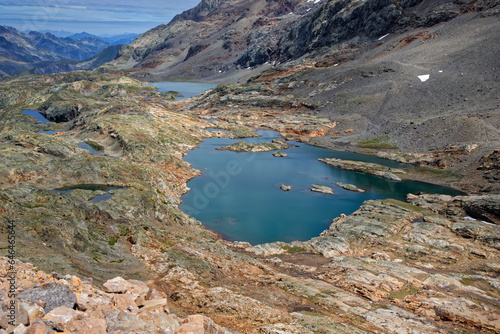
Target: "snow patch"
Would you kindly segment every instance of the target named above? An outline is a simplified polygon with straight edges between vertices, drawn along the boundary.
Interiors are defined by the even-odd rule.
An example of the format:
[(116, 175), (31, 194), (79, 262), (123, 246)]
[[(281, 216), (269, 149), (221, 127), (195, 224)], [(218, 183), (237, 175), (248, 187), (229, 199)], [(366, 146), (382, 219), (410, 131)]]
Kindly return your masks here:
[(495, 226), (499, 226), (496, 224), (484, 221), (481, 221), (482, 223)]
[(418, 78), (422, 81), (420, 82), (424, 82), (427, 81), (430, 77), (430, 75), (428, 74), (424, 75), (419, 75)]
[(496, 226), (498, 225), (490, 222), (489, 222), (481, 220), (476, 219), (469, 216), (465, 216), (467, 217), (464, 217), (464, 219), (472, 221), (478, 221), (482, 223), (490, 225)]
[(384, 35), (377, 39), (379, 40), (379, 41), (383, 39), (389, 35), (389, 33), (385, 35)]

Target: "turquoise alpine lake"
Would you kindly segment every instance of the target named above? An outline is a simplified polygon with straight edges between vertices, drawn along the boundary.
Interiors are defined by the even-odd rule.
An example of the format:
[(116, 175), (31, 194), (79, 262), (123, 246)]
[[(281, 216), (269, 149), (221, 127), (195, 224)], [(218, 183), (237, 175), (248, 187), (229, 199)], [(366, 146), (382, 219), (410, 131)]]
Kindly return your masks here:
[(179, 100), (195, 96), (202, 92), (215, 87), (218, 85), (204, 83), (188, 82), (157, 82), (149, 84), (150, 86), (154, 86), (158, 88), (158, 91), (163, 92), (173, 91), (181, 93), (183, 97), (178, 97), (175, 99)]
[[(317, 158), (334, 158), (372, 162), (395, 168), (408, 166), (384, 159), (348, 152), (339, 152), (300, 143), (291, 142), (294, 146), (284, 151), (289, 157), (273, 157), (272, 152), (252, 153), (245, 153), (215, 150), (238, 141), (255, 142), (268, 142), (279, 137), (278, 132), (267, 131), (259, 131), (262, 137), (242, 139), (214, 138), (205, 139), (197, 148), (187, 153), (184, 159), (197, 169), (201, 170), (201, 175), (189, 181), (188, 186), (191, 190), (184, 195), (180, 207), (183, 211), (202, 222), (204, 226), (220, 234), (224, 239), (232, 241), (246, 241), (252, 244), (259, 244), (277, 241), (291, 242), (295, 240), (304, 241), (317, 236), (331, 224), (332, 220), (343, 213), (349, 215), (359, 208), (365, 200), (390, 198), (405, 201), (407, 193), (425, 192), (455, 195), (463, 194), (455, 189), (414, 181), (392, 181), (365, 174), (338, 169), (318, 161)], [(317, 193), (310, 190), (312, 184), (318, 184), (330, 187), (335, 191), (334, 195)], [(337, 186), (337, 182), (352, 184), (367, 191), (363, 193), (349, 191)], [(280, 189), (281, 184), (293, 186), (290, 191), (285, 192)]]

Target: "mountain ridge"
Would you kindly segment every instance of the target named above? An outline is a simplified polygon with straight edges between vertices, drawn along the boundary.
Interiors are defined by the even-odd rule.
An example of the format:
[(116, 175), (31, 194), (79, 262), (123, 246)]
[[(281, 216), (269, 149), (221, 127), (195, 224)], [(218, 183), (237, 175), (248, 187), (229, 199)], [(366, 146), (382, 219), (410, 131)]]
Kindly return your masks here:
[[(119, 47), (110, 47), (109, 43), (94, 37), (88, 36), (76, 40), (71, 38), (59, 38), (50, 33), (41, 33), (33, 31), (27, 34), (21, 32), (14, 28), (5, 26), (0, 26), (0, 70), (9, 75), (15, 75), (28, 72), (35, 73), (52, 73), (60, 71), (67, 71), (81, 69), (92, 69), (103, 64), (102, 60), (110, 61), (115, 57), (110, 57), (110, 51), (113, 50), (115, 56)], [(91, 58), (97, 56), (101, 51), (103, 54), (97, 57), (101, 60), (94, 62)]]
[(122, 49), (113, 65), (120, 70), (131, 70), (139, 79), (142, 75), (145, 80), (162, 80), (168, 77), (184, 77), (202, 80), (222, 80), (226, 78), (240, 82), (241, 70), (274, 63), (280, 63), (296, 59), (310, 53), (322, 53), (343, 43), (358, 45), (376, 42), (377, 38), (389, 33), (401, 33), (408, 30), (431, 26), (448, 21), (468, 12), (480, 12), (495, 7), (497, 2), (484, 0), (472, 1), (443, 1), (435, 2), (427, 0), (384, 1), (376, 0), (284, 1), (270, 2), (261, 0), (202, 1), (194, 8), (176, 16), (169, 24), (159, 26), (143, 34), (134, 42)]

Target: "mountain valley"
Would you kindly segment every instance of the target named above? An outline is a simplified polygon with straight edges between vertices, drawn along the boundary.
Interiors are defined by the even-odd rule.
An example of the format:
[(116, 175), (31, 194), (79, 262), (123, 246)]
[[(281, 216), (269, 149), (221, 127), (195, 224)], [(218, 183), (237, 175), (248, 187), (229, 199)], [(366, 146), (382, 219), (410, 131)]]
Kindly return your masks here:
[[(0, 211), (1, 247), (8, 255), (10, 235), (15, 234), (15, 259), (1, 258), (0, 333), (457, 333), (500, 333), (500, 181), (499, 10), (496, 0), (276, 0), (202, 0), (198, 6), (175, 17), (170, 23), (152, 29), (118, 50), (113, 60), (93, 70), (62, 73), (5, 77), (0, 83)], [(281, 134), (280, 149), (290, 146), (285, 141), (311, 144), (338, 151), (358, 152), (409, 165), (406, 171), (341, 160), (324, 159), (328, 165), (387, 178), (391, 175), (450, 186), (464, 193), (458, 196), (420, 193), (408, 194), (405, 201), (386, 199), (367, 200), (353, 213), (332, 217), (326, 230), (309, 240), (260, 244), (229, 240), (208, 229), (179, 208), (189, 180), (202, 174), (182, 158), (208, 137), (245, 138), (258, 136), (256, 129), (274, 130)], [(176, 101), (176, 92), (160, 92), (146, 83), (164, 81), (200, 81), (220, 84), (196, 96)], [(34, 56), (31, 46), (23, 42), (15, 67)], [(64, 61), (54, 51), (46, 51), (37, 61)], [(15, 299), (15, 323), (8, 322), (11, 301)], [(27, 109), (46, 118), (43, 123), (26, 113)], [(8, 296), (14, 274), (16, 298)], [(257, 146), (238, 144), (248, 151)], [(259, 144), (266, 148), (279, 142)]]

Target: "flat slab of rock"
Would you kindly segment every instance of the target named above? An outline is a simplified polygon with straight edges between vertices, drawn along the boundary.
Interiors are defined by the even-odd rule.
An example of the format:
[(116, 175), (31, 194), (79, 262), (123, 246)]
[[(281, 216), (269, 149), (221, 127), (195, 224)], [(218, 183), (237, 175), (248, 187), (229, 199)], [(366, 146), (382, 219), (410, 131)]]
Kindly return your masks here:
[(357, 187), (357, 186), (350, 184), (346, 184), (339, 182), (338, 182), (335, 184), (346, 190), (352, 191), (355, 192), (365, 192), (365, 190)]
[(322, 185), (317, 184), (313, 184), (312, 186), (311, 184), (311, 191), (316, 192), (327, 194), (334, 194), (334, 190), (332, 188)]
[(405, 170), (393, 168), (373, 163), (361, 162), (360, 161), (344, 160), (332, 158), (327, 158), (325, 159), (317, 159), (320, 161), (337, 168), (346, 170), (359, 172), (376, 176), (395, 181), (401, 181), (401, 178), (395, 174), (406, 174)]

